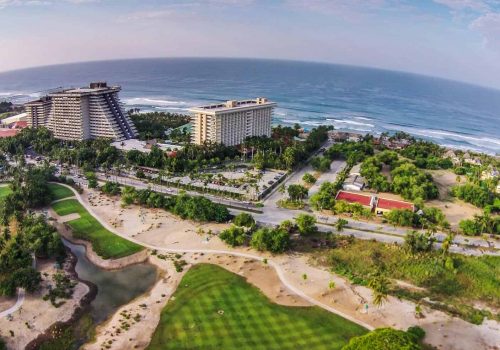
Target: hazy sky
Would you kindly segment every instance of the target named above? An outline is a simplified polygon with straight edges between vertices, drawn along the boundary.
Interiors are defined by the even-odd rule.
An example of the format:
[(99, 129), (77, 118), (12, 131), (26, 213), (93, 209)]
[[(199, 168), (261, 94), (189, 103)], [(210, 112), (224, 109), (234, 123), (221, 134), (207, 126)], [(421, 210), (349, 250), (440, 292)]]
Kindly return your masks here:
[(183, 0), (0, 0), (0, 71), (25, 67), (67, 62), (118, 58), (195, 56), (281, 58), (319, 61), (377, 67), (420, 73), (476, 83), (500, 88), (500, 0)]

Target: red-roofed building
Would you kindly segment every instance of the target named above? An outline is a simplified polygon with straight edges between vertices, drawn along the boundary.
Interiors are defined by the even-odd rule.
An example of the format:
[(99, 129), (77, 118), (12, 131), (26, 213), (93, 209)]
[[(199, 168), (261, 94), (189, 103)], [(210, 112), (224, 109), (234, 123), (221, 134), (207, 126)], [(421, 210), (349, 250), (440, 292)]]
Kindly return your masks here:
[(28, 125), (27, 121), (18, 121), (11, 123), (9, 126), (10, 129), (23, 129), (27, 127), (28, 127)]
[(401, 210), (405, 209), (413, 211), (416, 209), (412, 203), (403, 201), (389, 199), (383, 198), (378, 198), (376, 205), (376, 211), (377, 215), (381, 215), (386, 212), (397, 209)]
[(351, 203), (356, 203), (360, 204), (365, 207), (369, 208), (370, 210), (373, 209), (375, 202), (375, 198), (372, 196), (358, 193), (343, 191), (339, 191), (335, 199), (338, 200), (342, 200)]
[(0, 138), (3, 138), (15, 136), (20, 130), (21, 129), (16, 129), (0, 128)]

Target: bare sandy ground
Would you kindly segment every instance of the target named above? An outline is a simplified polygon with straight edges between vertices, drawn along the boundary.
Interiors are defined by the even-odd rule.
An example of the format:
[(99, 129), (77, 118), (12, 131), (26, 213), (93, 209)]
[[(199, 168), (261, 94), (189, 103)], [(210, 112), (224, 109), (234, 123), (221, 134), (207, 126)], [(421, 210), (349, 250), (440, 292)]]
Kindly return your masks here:
[[(349, 282), (310, 262), (308, 255), (288, 254), (274, 257), (266, 253), (262, 253), (246, 248), (233, 249), (227, 246), (215, 236), (206, 232), (210, 229), (214, 232), (221, 230), (225, 225), (199, 225), (179, 219), (163, 211), (143, 209), (134, 206), (130, 208), (122, 209), (118, 202), (109, 199), (95, 207), (96, 213), (109, 221), (120, 219), (115, 229), (125, 236), (132, 236), (141, 242), (166, 248), (184, 250), (193, 249), (234, 251), (269, 258), (283, 271), (283, 277), (289, 284), (309, 297), (373, 327), (384, 327), (388, 326), (403, 329), (413, 325), (419, 325), (427, 331), (426, 342), (441, 349), (462, 350), (479, 349), (493, 349), (500, 344), (500, 322), (488, 321), (479, 326), (470, 324), (460, 319), (451, 317), (445, 313), (424, 307), (424, 319), (415, 318), (415, 303), (391, 297), (382, 307), (378, 308), (371, 304), (371, 289), (359, 286), (353, 286)], [(274, 301), (282, 302), (293, 294), (280, 285), (274, 268), (238, 262), (239, 259), (227, 258), (227, 254), (205, 254), (190, 262), (213, 262), (236, 273), (247, 274), (248, 280), (259, 288)], [(153, 334), (154, 326), (150, 323), (151, 330), (146, 331), (145, 323), (140, 321), (142, 332)], [(335, 288), (329, 289), (330, 280), (335, 282)], [(291, 305), (299, 305), (298, 297), (296, 304), (291, 298)], [(206, 233), (197, 233), (200, 226)], [(363, 307), (368, 303), (368, 313)], [(252, 264), (264, 265), (261, 261)], [(253, 266), (253, 271), (245, 265)]]
[(37, 261), (37, 268), (42, 274), (43, 281), (40, 290), (33, 294), (27, 294), (24, 302), (21, 308), (12, 314), (12, 320), (10, 321), (5, 317), (0, 319), (0, 336), (6, 341), (8, 349), (24, 349), (26, 345), (49, 329), (51, 325), (57, 322), (64, 322), (69, 320), (85, 295), (90, 291), (86, 284), (80, 282), (75, 286), (73, 297), (58, 308), (54, 307), (49, 301), (45, 301), (41, 298), (47, 293), (49, 284), (53, 284), (52, 277), (56, 271), (53, 265), (54, 261)]
[(14, 305), (16, 302), (17, 297), (8, 297), (0, 296), (0, 311), (6, 310), (10, 307)]
[[(429, 171), (432, 175), (435, 182), (439, 190), (439, 195), (440, 199), (427, 202), (427, 205), (441, 209), (450, 223), (452, 229), (457, 230), (460, 221), (466, 219), (471, 219), (475, 215), (481, 215), (482, 210), (470, 204), (455, 198), (450, 195), (449, 192), (452, 186), (459, 184), (457, 181), (457, 176), (453, 173), (447, 170), (436, 170), (432, 171)], [(465, 176), (461, 176), (462, 182), (460, 183), (465, 183), (466, 179)]]
[[(122, 234), (127, 237), (132, 237), (146, 243), (157, 245), (167, 245), (173, 248), (176, 246), (188, 247), (203, 241), (208, 242), (212, 236), (210, 233), (217, 233), (228, 227), (228, 224), (217, 224), (213, 223), (201, 224), (182, 219), (161, 209), (149, 209), (134, 205), (122, 208), (119, 200), (110, 198), (94, 191), (87, 191), (81, 196), (85, 201), (92, 206), (94, 212)], [(225, 247), (220, 241), (218, 247)]]

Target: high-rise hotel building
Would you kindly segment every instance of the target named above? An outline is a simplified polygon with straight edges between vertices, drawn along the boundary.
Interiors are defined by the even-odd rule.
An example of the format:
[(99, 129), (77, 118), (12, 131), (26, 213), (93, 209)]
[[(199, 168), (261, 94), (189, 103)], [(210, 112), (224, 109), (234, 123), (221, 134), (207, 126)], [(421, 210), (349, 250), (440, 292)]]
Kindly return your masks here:
[(117, 86), (109, 86), (104, 82), (91, 83), (88, 87), (62, 90), (50, 93), (38, 100), (30, 102), (25, 105), (27, 114), (28, 127), (36, 127), (44, 126), (51, 130), (56, 138), (68, 140), (82, 140), (101, 137), (117, 140), (133, 139), (137, 133), (136, 129), (130, 118), (123, 112), (118, 95), (121, 88)]
[(227, 146), (240, 145), (247, 137), (254, 136), (271, 136), (271, 126), (273, 110), (276, 106), (276, 103), (268, 101), (265, 97), (251, 100), (233, 101), (228, 101), (224, 103), (207, 105), (190, 109), (192, 116), (191, 120), (192, 124), (192, 142), (196, 144), (203, 144), (204, 142), (221, 143)]

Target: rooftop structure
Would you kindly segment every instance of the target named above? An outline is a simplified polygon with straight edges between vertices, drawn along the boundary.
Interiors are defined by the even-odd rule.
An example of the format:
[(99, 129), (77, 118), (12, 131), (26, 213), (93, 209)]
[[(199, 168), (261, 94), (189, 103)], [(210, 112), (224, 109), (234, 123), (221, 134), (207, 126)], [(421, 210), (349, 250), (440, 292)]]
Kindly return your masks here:
[(358, 193), (343, 191), (339, 191), (335, 199), (338, 200), (342, 200), (351, 203), (357, 203), (370, 209), (374, 208), (375, 201), (375, 197), (370, 195), (366, 195)]
[(191, 108), (190, 111), (193, 114), (191, 122), (193, 127), (192, 136), (192, 142), (196, 144), (202, 144), (206, 142), (221, 143), (227, 146), (240, 145), (247, 137), (256, 136), (271, 136), (271, 123), (273, 110), (276, 106), (276, 103), (271, 102), (264, 98), (258, 98), (251, 100), (236, 101), (232, 100), (223, 103), (214, 104)]
[(87, 87), (79, 88), (71, 88), (53, 92), (35, 101), (30, 102), (25, 105), (27, 113), (27, 121), (29, 126), (34, 128), (44, 126), (53, 132), (55, 137), (68, 140), (81, 140), (101, 137), (119, 140), (131, 139), (136, 136), (137, 131), (129, 117), (123, 113), (122, 107), (117, 94), (122, 89), (118, 86), (109, 86), (104, 82), (94, 82)]
[(376, 204), (376, 212), (379, 216), (385, 212), (393, 210), (402, 210), (404, 209), (413, 211), (416, 209), (415, 208), (413, 204), (408, 202), (390, 199), (382, 198), (378, 198)]

